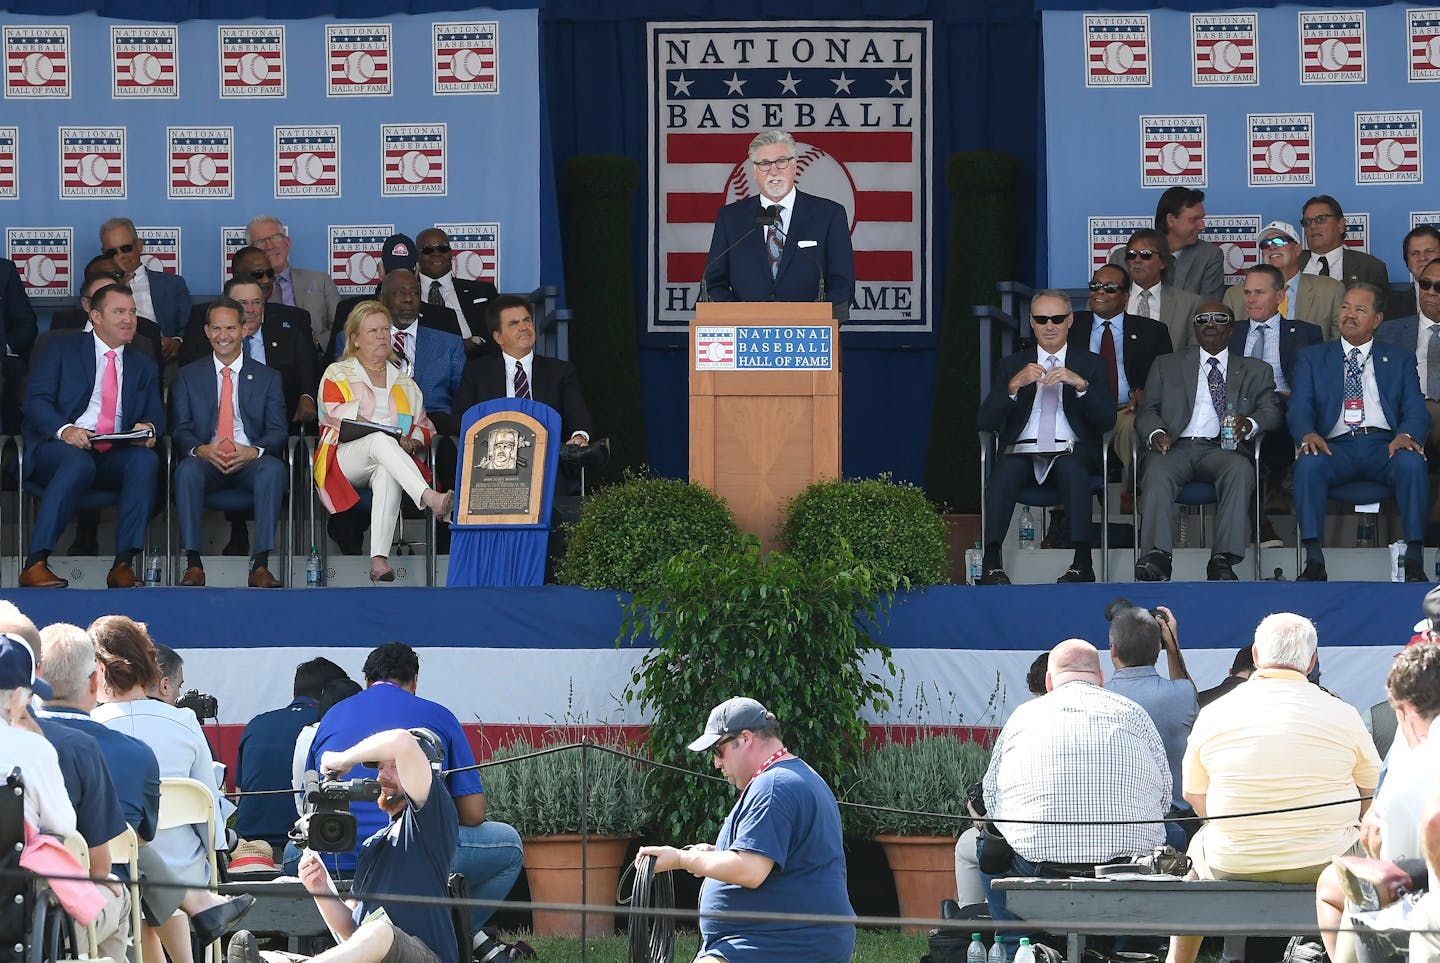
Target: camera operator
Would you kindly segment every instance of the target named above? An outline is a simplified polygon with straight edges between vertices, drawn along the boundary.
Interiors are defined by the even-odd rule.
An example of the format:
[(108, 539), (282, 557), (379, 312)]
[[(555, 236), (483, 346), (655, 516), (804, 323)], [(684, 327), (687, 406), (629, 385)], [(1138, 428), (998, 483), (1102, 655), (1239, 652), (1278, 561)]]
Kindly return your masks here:
[[(458, 963), (456, 937), (449, 907), (447, 881), (451, 859), (458, 841), (458, 810), (440, 775), (444, 752), (438, 735), (426, 729), (391, 729), (368, 737), (343, 752), (326, 751), (319, 760), (323, 777), (336, 778), (361, 765), (378, 767), (381, 794), (377, 803), (390, 822), (361, 845), (352, 887), (358, 898), (340, 901), (329, 873), (316, 852), (306, 848), (299, 863), (299, 875), (339, 945), (313, 958), (328, 963)], [(241, 930), (232, 937), (227, 953), (228, 963), (284, 963), (297, 958), (287, 954), (260, 953), (251, 932)], [(426, 903), (388, 902), (368, 896), (375, 893), (424, 898)]]

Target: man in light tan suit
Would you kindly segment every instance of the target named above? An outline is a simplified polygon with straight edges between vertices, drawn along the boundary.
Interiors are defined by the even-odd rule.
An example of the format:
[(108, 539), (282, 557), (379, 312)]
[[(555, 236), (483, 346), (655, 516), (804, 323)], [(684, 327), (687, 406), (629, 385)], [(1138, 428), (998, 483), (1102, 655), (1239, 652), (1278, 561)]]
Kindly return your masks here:
[[(1287, 319), (1307, 321), (1320, 327), (1326, 341), (1337, 338), (1339, 312), (1345, 286), (1333, 278), (1301, 273), (1300, 233), (1288, 222), (1272, 221), (1263, 228), (1257, 236), (1260, 249), (1260, 263), (1272, 265), (1281, 271), (1286, 285), (1279, 313)], [(1244, 293), (1241, 285), (1234, 285), (1225, 293), (1224, 302), (1238, 318), (1245, 315)]]

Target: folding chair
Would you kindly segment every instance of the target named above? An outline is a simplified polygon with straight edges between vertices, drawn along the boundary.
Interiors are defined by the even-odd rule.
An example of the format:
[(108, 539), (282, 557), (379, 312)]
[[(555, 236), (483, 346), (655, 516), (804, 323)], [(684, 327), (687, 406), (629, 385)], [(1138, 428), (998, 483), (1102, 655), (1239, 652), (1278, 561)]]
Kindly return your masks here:
[[(198, 780), (180, 777), (165, 777), (160, 780), (160, 801), (157, 831), (184, 825), (203, 825), (205, 846), (209, 865), (209, 878), (212, 885), (219, 882), (218, 858), (214, 844), (217, 813), (212, 789)], [(204, 949), (208, 963), (221, 963), (224, 957), (222, 941), (218, 939)]]
[(139, 840), (135, 830), (127, 825), (126, 829), (108, 843), (113, 863), (122, 863), (128, 867), (128, 885), (131, 897), (131, 918), (130, 922), (131, 938), (130, 957), (131, 963), (143, 963), (141, 934), (143, 925), (143, 917), (139, 884), (139, 868), (138, 864)]

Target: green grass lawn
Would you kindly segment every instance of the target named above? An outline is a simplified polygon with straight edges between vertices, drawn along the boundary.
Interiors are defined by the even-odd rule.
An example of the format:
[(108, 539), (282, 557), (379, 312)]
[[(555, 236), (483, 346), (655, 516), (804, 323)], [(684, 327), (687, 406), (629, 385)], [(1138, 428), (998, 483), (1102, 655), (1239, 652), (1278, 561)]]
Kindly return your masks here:
[[(917, 963), (926, 951), (926, 936), (864, 930), (859, 930), (853, 963)], [(536, 937), (524, 932), (501, 934), (505, 940), (525, 939), (534, 947), (543, 963), (578, 963), (581, 959), (580, 939), (559, 937)], [(601, 938), (591, 938), (586, 941), (587, 959), (590, 963), (628, 963), (628, 945), (626, 936), (619, 935)], [(674, 963), (691, 963), (698, 948), (698, 939), (693, 931), (677, 932)]]

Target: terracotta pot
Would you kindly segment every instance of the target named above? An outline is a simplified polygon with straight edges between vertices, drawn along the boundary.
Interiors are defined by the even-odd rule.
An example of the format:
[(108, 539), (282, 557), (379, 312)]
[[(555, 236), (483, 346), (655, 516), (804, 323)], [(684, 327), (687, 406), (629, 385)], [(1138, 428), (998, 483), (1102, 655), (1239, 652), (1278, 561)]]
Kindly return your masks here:
[[(577, 834), (543, 837), (524, 838), (523, 860), (532, 902), (581, 904), (581, 836)], [(589, 836), (585, 864), (586, 896), (584, 904), (614, 908), (617, 885), (631, 841), (629, 837)], [(583, 917), (580, 913), (535, 909), (533, 913), (533, 929), (536, 935), (580, 937)], [(615, 931), (614, 912), (584, 914), (586, 936), (607, 936)]]
[[(941, 900), (956, 898), (954, 849), (957, 841), (952, 837), (907, 836), (882, 835), (874, 837), (883, 848), (894, 877), (901, 917), (931, 919), (939, 917)], [(927, 928), (906, 926), (904, 931), (914, 933), (925, 932)]]

